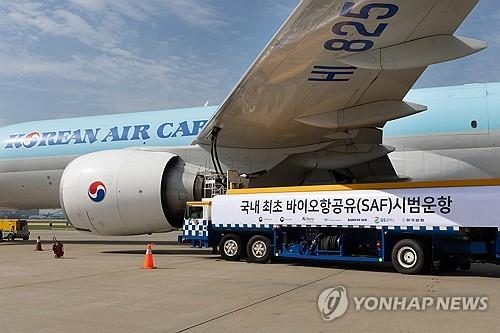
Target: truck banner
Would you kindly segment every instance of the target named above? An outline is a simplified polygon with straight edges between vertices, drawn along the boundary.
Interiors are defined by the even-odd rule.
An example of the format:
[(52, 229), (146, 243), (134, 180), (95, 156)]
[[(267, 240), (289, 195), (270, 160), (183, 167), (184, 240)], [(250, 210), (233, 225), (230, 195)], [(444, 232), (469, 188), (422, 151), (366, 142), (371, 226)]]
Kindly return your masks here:
[(241, 224), (261, 226), (268, 225), (356, 226), (443, 227), (500, 227), (500, 186), (470, 186), (472, 187), (413, 188), (382, 190), (358, 190), (315, 192), (282, 193), (240, 194), (218, 196), (213, 199), (212, 218), (215, 225), (228, 225)]

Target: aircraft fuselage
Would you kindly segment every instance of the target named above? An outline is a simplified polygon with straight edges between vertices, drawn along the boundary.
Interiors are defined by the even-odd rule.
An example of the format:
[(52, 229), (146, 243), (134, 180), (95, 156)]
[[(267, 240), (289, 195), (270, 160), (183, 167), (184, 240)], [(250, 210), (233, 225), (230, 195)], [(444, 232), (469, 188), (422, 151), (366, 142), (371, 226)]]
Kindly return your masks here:
[[(59, 204), (59, 183), (63, 170), (74, 158), (92, 152), (117, 149), (161, 147), (167, 151), (174, 151), (190, 161), (207, 169), (211, 168), (210, 156), (203, 148), (189, 145), (218, 108), (216, 106), (186, 109), (132, 113), (31, 122), (23, 123), (0, 128), (0, 206), (12, 208), (57, 208)], [(479, 178), (500, 178), (500, 118), (498, 114), (500, 110), (500, 83), (411, 90), (405, 100), (429, 106), (428, 111), (388, 123), (384, 129), (384, 144), (395, 147), (396, 151), (389, 156), (398, 174), (417, 180), (429, 180)], [(252, 166), (253, 170), (241, 170), (246, 172), (258, 170), (257, 166), (248, 163), (237, 167)], [(241, 157), (246, 153), (236, 152), (239, 158), (251, 160), (255, 164), (255, 158)], [(225, 155), (222, 146), (220, 154)]]

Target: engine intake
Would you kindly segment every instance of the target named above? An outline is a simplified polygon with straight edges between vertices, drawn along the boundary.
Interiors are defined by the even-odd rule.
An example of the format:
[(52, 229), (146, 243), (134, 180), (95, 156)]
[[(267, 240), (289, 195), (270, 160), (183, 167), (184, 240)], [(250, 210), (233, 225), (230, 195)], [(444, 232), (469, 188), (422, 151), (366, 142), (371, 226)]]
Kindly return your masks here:
[(113, 150), (87, 154), (76, 159), (67, 166), (61, 179), (60, 196), (61, 205), (69, 221), (77, 230), (97, 233), (103, 235), (134, 235), (167, 231), (182, 225), (183, 212), (186, 201), (200, 199), (202, 194), (204, 178), (200, 175), (196, 166), (184, 162), (176, 155), (170, 153), (135, 150)]

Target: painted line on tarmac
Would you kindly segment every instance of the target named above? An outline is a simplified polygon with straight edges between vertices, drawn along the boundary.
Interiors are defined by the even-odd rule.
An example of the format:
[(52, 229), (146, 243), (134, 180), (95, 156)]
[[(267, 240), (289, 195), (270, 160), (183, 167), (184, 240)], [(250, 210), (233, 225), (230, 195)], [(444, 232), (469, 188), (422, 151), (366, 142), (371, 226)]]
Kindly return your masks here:
[(58, 282), (74, 280), (82, 278), (94, 277), (107, 275), (112, 274), (121, 273), (139, 270), (138, 268), (128, 268), (130, 269), (100, 273), (94, 274), (84, 275), (72, 277), (60, 279), (45, 281), (36, 282), (17, 285), (5, 287), (0, 287), (0, 290), (27, 287), (45, 284), (48, 284)]
[[(94, 274), (77, 276), (60, 279), (45, 281), (36, 282), (16, 285), (12, 286), (0, 287), (0, 290), (27, 287), (45, 284), (74, 280), (82, 278), (86, 278), (93, 277), (103, 276), (111, 274), (122, 273), (134, 271), (140, 271), (140, 268), (135, 267), (127, 269), (108, 272), (98, 273)], [(206, 260), (204, 259), (200, 259), (202, 260), (186, 261), (174, 263), (166, 268), (176, 268), (174, 266), (180, 266), (198, 263)], [(160, 266), (160, 271), (162, 268)], [(52, 261), (55, 259), (51, 259)], [(31, 261), (33, 260), (28, 260)]]
[(311, 285), (329, 278), (335, 276), (340, 275), (348, 270), (341, 270), (341, 271), (328, 275), (307, 283), (298, 286), (287, 290), (247, 305), (209, 319), (199, 323), (193, 325), (178, 331), (175, 333), (182, 333), (201, 326), (233, 314), (255, 306), (284, 295), (293, 292), (297, 290)]

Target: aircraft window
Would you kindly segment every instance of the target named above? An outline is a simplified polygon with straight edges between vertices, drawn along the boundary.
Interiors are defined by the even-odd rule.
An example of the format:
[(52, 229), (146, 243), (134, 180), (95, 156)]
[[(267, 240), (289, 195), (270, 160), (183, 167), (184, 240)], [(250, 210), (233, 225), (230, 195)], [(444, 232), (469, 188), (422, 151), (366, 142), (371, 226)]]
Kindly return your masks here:
[(471, 123), (471, 127), (475, 129), (478, 127), (478, 124), (476, 120), (473, 120)]

